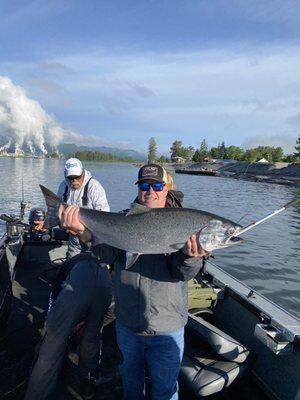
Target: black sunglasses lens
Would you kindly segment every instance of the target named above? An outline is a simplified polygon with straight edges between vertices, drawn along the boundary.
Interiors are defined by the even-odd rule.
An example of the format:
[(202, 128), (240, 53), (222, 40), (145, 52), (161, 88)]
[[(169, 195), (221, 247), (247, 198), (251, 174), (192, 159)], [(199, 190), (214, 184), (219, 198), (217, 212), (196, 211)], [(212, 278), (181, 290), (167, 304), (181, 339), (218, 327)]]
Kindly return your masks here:
[(66, 178), (71, 181), (76, 180), (78, 180), (82, 177), (80, 176), (71, 176)]

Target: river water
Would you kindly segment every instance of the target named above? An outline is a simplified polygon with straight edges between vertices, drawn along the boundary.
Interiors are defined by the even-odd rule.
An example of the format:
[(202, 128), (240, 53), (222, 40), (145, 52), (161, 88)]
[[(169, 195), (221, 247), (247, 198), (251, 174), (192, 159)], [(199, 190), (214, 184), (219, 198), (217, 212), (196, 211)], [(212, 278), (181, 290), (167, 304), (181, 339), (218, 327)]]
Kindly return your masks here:
[[(290, 208), (249, 232), (244, 234), (245, 241), (242, 245), (222, 250), (214, 251), (215, 263), (234, 276), (261, 293), (294, 315), (300, 317), (300, 205), (290, 207)], [(228, 218), (245, 225), (266, 215), (270, 212), (277, 209), (300, 194), (300, 190), (292, 187), (280, 185), (242, 181), (226, 178), (174, 174), (176, 187), (185, 193), (185, 206), (208, 211)], [(27, 215), (30, 208), (36, 206), (45, 206), (38, 184), (42, 184), (56, 192), (57, 188), (63, 177), (64, 160), (0, 157), (0, 165), (2, 188), (0, 195), (0, 213), (16, 213), (19, 209), (19, 204), (22, 197), (22, 180), (24, 199), (28, 202)], [(126, 208), (136, 195), (136, 188), (134, 184), (138, 171), (135, 166), (128, 164), (85, 163), (85, 167), (92, 172), (93, 176), (100, 181), (106, 190), (109, 203), (113, 212)], [(6, 228), (0, 225), (0, 236)]]

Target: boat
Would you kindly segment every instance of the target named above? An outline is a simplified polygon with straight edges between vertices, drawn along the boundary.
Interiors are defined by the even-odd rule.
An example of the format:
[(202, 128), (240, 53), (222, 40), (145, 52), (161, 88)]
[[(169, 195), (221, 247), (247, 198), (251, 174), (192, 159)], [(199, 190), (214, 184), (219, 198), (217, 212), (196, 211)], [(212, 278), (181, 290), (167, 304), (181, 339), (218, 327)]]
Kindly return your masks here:
[(193, 169), (191, 168), (178, 168), (174, 170), (176, 171), (174, 172), (181, 174), (186, 174), (199, 175), (214, 176), (219, 175), (219, 171), (208, 168)]
[[(300, 400), (300, 320), (232, 276), (209, 260), (204, 260), (201, 271), (195, 279), (189, 282), (189, 316), (186, 328), (186, 345), (179, 379), (181, 400), (210, 399)], [(21, 400), (25, 392), (28, 379), (35, 354), (44, 332), (44, 323), (47, 311), (49, 294), (51, 290), (49, 275), (57, 272), (66, 254), (67, 242), (59, 230), (46, 237), (41, 234), (33, 234), (30, 222), (25, 224), (22, 217), (2, 215), (7, 228), (0, 242), (0, 321), (1, 329), (0, 352), (1, 369), (0, 376), (0, 399)], [(118, 400), (122, 398), (122, 391), (117, 369), (120, 359), (115, 344), (113, 324), (104, 329), (103, 348), (103, 356), (100, 382), (95, 399)], [(78, 397), (79, 376), (77, 362), (76, 346), (70, 346), (69, 353), (65, 363), (61, 381), (60, 396), (56, 400), (70, 400)]]

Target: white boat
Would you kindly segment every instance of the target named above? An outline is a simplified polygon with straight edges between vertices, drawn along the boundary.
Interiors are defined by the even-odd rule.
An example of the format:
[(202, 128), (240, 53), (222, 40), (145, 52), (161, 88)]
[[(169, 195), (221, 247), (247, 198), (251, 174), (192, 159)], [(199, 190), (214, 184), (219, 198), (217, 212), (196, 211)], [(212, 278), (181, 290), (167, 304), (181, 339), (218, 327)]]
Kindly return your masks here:
[[(189, 320), (186, 329), (186, 346), (180, 376), (180, 400), (209, 398), (232, 399), (253, 399), (300, 400), (300, 321), (288, 312), (230, 275), (208, 260), (197, 278), (197, 282), (191, 282)], [(44, 274), (55, 266), (61, 265), (53, 260), (61, 260), (66, 255), (66, 242), (62, 241), (57, 235), (46, 240), (30, 235), (30, 228), (20, 224), (20, 219), (7, 217), (7, 231), (0, 241), (0, 324), (1, 328), (0, 359), (3, 367), (0, 373), (0, 399), (20, 399), (26, 388), (27, 379), (29, 375), (35, 347), (43, 334), (43, 324), (46, 314), (50, 289)], [(67, 382), (62, 379), (62, 395), (57, 399), (64, 400), (76, 398), (76, 389), (78, 385), (76, 378), (76, 351), (69, 353), (67, 368)], [(104, 398), (113, 400), (121, 398), (120, 387), (115, 385), (115, 381), (110, 381), (110, 385), (99, 388), (96, 399)], [(20, 354), (29, 356), (23, 360)]]

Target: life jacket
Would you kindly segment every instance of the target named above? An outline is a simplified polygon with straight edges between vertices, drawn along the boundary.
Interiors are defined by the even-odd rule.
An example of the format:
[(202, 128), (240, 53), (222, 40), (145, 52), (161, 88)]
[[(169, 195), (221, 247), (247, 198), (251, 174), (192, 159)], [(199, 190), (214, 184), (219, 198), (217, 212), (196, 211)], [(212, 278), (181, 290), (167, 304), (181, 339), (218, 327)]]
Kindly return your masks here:
[[(88, 195), (87, 197), (89, 183), (92, 178), (90, 178), (87, 182), (84, 187), (84, 190), (82, 198), (82, 205), (83, 207), (87, 206), (88, 202)], [(69, 189), (68, 185), (66, 185), (65, 190), (63, 196), (63, 200), (66, 204), (67, 201)]]
[(182, 204), (184, 195), (181, 191), (171, 190), (169, 190), (167, 195), (166, 202), (166, 208), (172, 207), (173, 208), (182, 208)]

